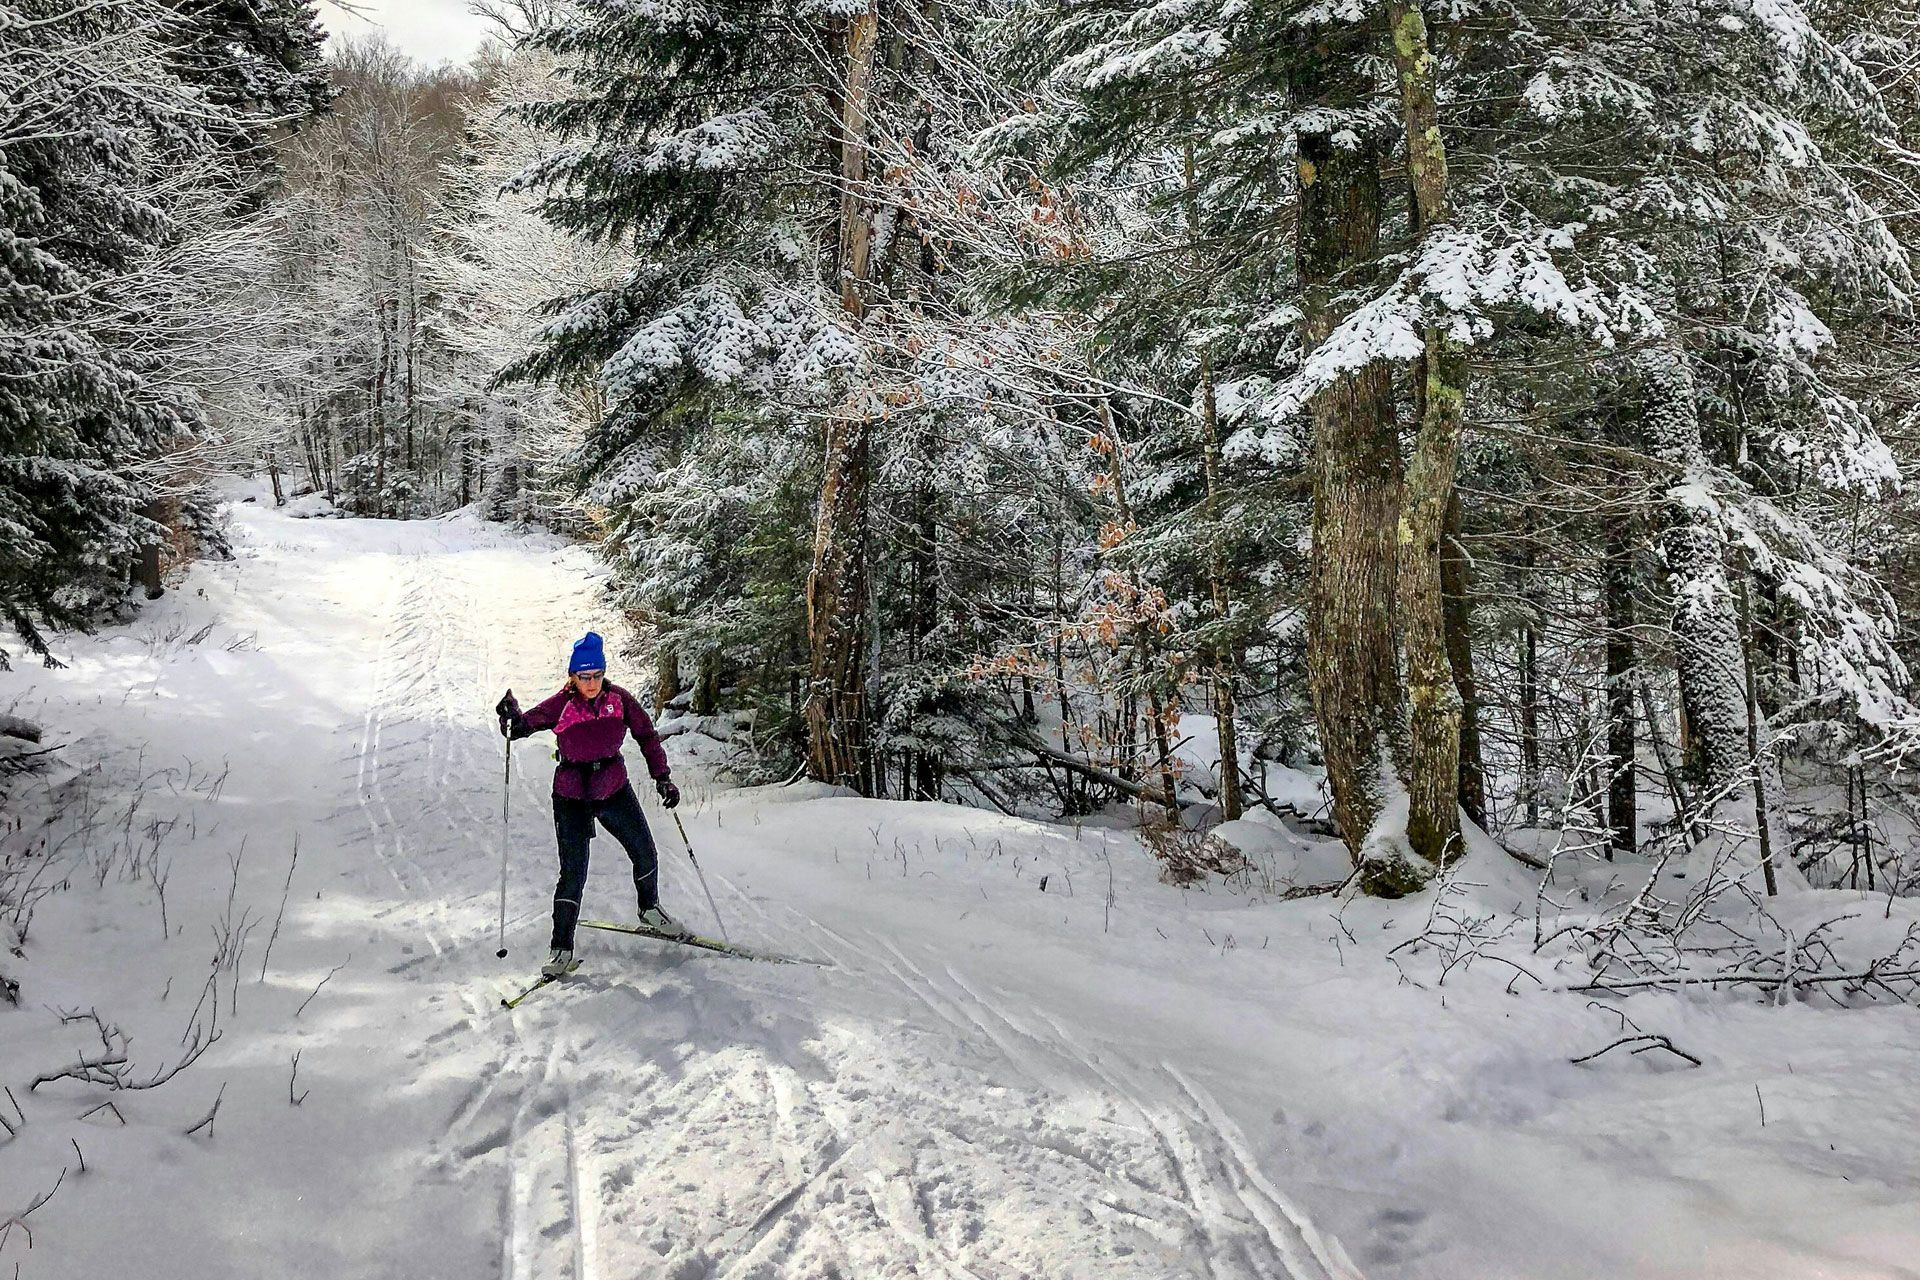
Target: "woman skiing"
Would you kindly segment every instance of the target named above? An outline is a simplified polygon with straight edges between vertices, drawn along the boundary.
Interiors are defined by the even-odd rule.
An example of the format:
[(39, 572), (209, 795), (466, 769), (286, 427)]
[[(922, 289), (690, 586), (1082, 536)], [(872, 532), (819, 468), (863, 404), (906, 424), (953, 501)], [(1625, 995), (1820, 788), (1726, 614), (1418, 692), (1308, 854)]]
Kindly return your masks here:
[(566, 686), (524, 714), (510, 689), (496, 706), (502, 734), (513, 740), (546, 730), (554, 731), (558, 746), (552, 796), (561, 873), (555, 891), (550, 960), (541, 968), (543, 976), (560, 977), (577, 969), (573, 945), (596, 820), (617, 839), (631, 859), (642, 927), (670, 936), (684, 936), (687, 930), (659, 907), (656, 848), (619, 751), (629, 731), (638, 743), (663, 805), (672, 810), (680, 801), (659, 736), (641, 703), (621, 687), (606, 681), (603, 640), (591, 631), (573, 646)]

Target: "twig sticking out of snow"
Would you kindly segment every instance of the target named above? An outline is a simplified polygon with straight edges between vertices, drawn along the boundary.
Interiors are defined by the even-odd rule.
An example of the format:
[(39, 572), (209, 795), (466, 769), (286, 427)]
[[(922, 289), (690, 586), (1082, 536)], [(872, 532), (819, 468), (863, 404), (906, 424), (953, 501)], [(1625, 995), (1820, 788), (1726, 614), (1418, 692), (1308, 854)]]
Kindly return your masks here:
[(223, 1100), (226, 1083), (223, 1082), (209, 1111), (203, 1118), (185, 1131), (185, 1136), (192, 1136), (203, 1128), (207, 1130), (210, 1139), (213, 1135), (213, 1129), (215, 1118)]
[(30, 1215), (52, 1199), (63, 1183), (68, 1169), (64, 1167), (51, 1188), (38, 1196), (20, 1213), (0, 1220), (0, 1247), (4, 1246), (10, 1233), (17, 1227), (22, 1233), (30, 1250), (33, 1246), (32, 1232), (24, 1220)]
[(319, 993), (322, 988), (343, 968), (350, 962), (352, 957), (350, 952), (346, 959), (327, 973), (319, 982), (309, 995), (295, 1011), (294, 1015), (296, 1019)]
[(1697, 1067), (1702, 1066), (1702, 1061), (1693, 1055), (1676, 1047), (1667, 1036), (1657, 1034), (1642, 1033), (1623, 1037), (1596, 1051), (1570, 1059), (1571, 1064), (1578, 1065), (1595, 1060), (1614, 1049), (1629, 1045), (1639, 1045), (1629, 1051), (1635, 1055), (1657, 1049), (1662, 1050), (1679, 1057)]
[(283, 888), (283, 895), (275, 921), (263, 953), (259, 982), (264, 982), (267, 972), (272, 948), (280, 932), (290, 892), (291, 883), (297, 866), (300, 849), (299, 836), (297, 832), (294, 839), (291, 859)]
[(123, 1127), (128, 1123), (111, 1098), (82, 1113), (77, 1119), (85, 1120), (103, 1110), (110, 1111)]

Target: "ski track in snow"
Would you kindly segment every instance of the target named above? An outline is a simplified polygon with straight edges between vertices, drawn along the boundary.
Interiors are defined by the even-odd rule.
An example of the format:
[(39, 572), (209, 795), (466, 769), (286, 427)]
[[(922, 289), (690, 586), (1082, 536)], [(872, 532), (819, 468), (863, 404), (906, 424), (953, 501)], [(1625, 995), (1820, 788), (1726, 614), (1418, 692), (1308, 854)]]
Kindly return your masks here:
[[(579, 978), (537, 993), (519, 1010), (488, 1017), (488, 992), (463, 992), (464, 1019), (433, 1046), (449, 1056), (491, 1052), (490, 1073), (452, 1113), (435, 1162), (461, 1176), (500, 1179), (502, 1274), (510, 1280), (597, 1280), (602, 1273), (763, 1278), (1207, 1275), (1215, 1280), (1343, 1280), (1359, 1273), (1277, 1198), (1243, 1144), (1225, 1139), (1194, 1086), (1167, 1071), (1084, 1049), (1060, 1017), (1002, 992), (988, 993), (931, 949), (873, 935), (857, 941), (795, 910), (766, 908), (725, 874), (708, 867), (744, 938), (833, 960), (832, 972), (808, 975), (618, 941), (596, 952)], [(395, 968), (422, 985), (466, 982), (480, 951), (499, 817), (480, 799), (499, 769), (486, 705), (507, 680), (534, 681), (590, 606), (584, 589), (542, 602), (514, 590), (545, 575), (483, 575), (494, 554), (395, 555), (353, 778), (368, 842), (401, 896), (394, 914), (426, 944)], [(544, 752), (523, 745), (515, 759), (516, 956), (534, 956), (549, 894)], [(816, 1022), (793, 1042), (727, 1043), (729, 1032), (795, 1000), (812, 1003)], [(620, 851), (597, 839), (590, 901), (630, 914)], [(666, 888), (685, 910), (697, 901), (669, 820), (653, 813)], [(661, 999), (689, 1020), (659, 1027)], [(758, 829), (777, 847), (778, 821)], [(876, 999), (891, 1025), (874, 1025)]]
[[(671, 740), (687, 827), (734, 939), (827, 966), (753, 963), (624, 935), (582, 931), (583, 971), (503, 1011), (543, 958), (555, 869), (546, 738), (513, 748), (507, 961), (496, 960), (504, 751), (489, 709), (508, 683), (528, 703), (556, 688), (570, 641), (590, 625), (620, 650), (623, 631), (586, 551), (472, 522), (301, 521), (236, 507), (237, 562), (204, 566), (136, 624), (78, 642), (63, 674), (10, 673), (24, 713), (64, 727), (104, 763), (78, 786), (101, 801), (99, 830), (171, 829), (172, 923), (162, 932), (152, 884), (101, 863), (103, 882), (47, 900), (23, 961), (36, 1007), (0, 1011), (0, 1078), (22, 1085), (75, 1051), (56, 1009), (92, 1005), (130, 1030), (143, 1073), (176, 1053), (186, 999), (206, 981), (209, 923), (274, 920), (270, 966), (258, 931), (239, 979), (222, 979), (222, 1040), (176, 1083), (118, 1099), (125, 1123), (80, 1119), (97, 1098), (56, 1084), (20, 1097), (30, 1124), (0, 1142), (0, 1221), (65, 1176), (59, 1196), (34, 1212), (35, 1247), (0, 1238), (0, 1276), (56, 1280), (117, 1274), (139, 1255), (159, 1280), (267, 1280), (311, 1274), (383, 1280), (1362, 1280), (1508, 1280), (1702, 1280), (1911, 1274), (1911, 1037), (1900, 1017), (1847, 1013), (1845, 1053), (1818, 1014), (1647, 1001), (1646, 1008), (1710, 1063), (1687, 1077), (1567, 1068), (1599, 1032), (1576, 1004), (1462, 989), (1440, 1002), (1352, 959), (1306, 905), (1271, 911), (1225, 894), (1177, 895), (1108, 851), (1107, 836), (942, 805), (879, 804), (804, 787), (724, 791), (708, 779), (711, 739)], [(671, 819), (651, 808), (666, 904), (705, 932), (714, 924)], [(620, 849), (597, 839), (584, 915), (630, 921), (632, 884)], [(1352, 929), (1385, 930), (1393, 904), (1348, 904)], [(93, 829), (76, 817), (46, 837), (83, 850)], [(221, 1095), (217, 1135), (182, 1134)], [(1750, 1109), (1762, 1083), (1771, 1124), (1757, 1131)], [(88, 1170), (59, 1174), (84, 1144)]]
[[(509, 682), (527, 703), (554, 687), (567, 644), (586, 624), (619, 637), (586, 555), (456, 520), (396, 526), (350, 521), (301, 524), (255, 509), (238, 524), (249, 589), (270, 598), (328, 584), (329, 605), (308, 632), (264, 627), (258, 643), (290, 672), (327, 672), (331, 685), (262, 704), (262, 717), (324, 703), (336, 739), (314, 742), (315, 822), (303, 847), (302, 874), (358, 886), (369, 941), (314, 944), (334, 960), (352, 944), (377, 978), (340, 1007), (365, 1067), (427, 1131), (423, 1149), (390, 1149), (391, 1170), (366, 1175), (402, 1208), (409, 1180), (448, 1189), (494, 1230), (501, 1280), (897, 1280), (1077, 1280), (1357, 1280), (1360, 1272), (1276, 1190), (1285, 1170), (1265, 1170), (1197, 1077), (1080, 1029), (1069, 1011), (1047, 1007), (1045, 975), (1021, 992), (975, 973), (961, 954), (970, 926), (953, 921), (951, 938), (842, 923), (828, 883), (808, 901), (769, 900), (761, 867), (778, 867), (790, 811), (723, 796), (685, 769), (687, 829), (699, 845), (724, 840), (726, 855), (702, 859), (735, 938), (766, 949), (821, 957), (831, 968), (753, 963), (615, 935), (582, 936), (585, 969), (505, 1012), (498, 997), (527, 980), (543, 951), (554, 867), (545, 746), (521, 743), (513, 755), (509, 962), (495, 961), (502, 751), (489, 708)], [(706, 907), (671, 820), (650, 806), (667, 902), (701, 924)], [(630, 875), (616, 843), (596, 839), (586, 916), (631, 919)], [(368, 1258), (356, 1274), (422, 1276), (418, 1262)], [(329, 1044), (306, 1039), (301, 1078), (324, 1072)], [(313, 737), (313, 722), (266, 724), (276, 735)], [(319, 1036), (329, 996), (301, 1024)]]

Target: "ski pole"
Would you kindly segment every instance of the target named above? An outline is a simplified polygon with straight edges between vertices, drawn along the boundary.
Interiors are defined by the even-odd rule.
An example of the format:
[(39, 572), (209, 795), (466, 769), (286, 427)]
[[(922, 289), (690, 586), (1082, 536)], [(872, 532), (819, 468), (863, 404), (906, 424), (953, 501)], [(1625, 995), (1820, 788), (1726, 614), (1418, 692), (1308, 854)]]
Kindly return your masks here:
[(727, 933), (704, 873), (698, 861), (679, 815), (675, 812), (670, 810), (689, 858), (699, 879), (723, 941), (730, 943), (730, 938)]
[(508, 738), (505, 745), (505, 766), (502, 813), (502, 834), (501, 877), (497, 958), (505, 958), (508, 953), (505, 938), (507, 899), (510, 800), (511, 794), (511, 757), (512, 739)]

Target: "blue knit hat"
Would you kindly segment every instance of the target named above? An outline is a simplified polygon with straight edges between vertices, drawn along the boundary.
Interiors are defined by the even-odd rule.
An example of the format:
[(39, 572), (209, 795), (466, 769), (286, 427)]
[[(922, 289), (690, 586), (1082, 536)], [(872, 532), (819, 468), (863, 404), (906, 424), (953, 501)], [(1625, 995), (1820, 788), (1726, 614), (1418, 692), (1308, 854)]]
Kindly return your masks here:
[(574, 644), (568, 668), (569, 675), (585, 671), (604, 671), (606, 667), (602, 638), (596, 633), (590, 631)]

